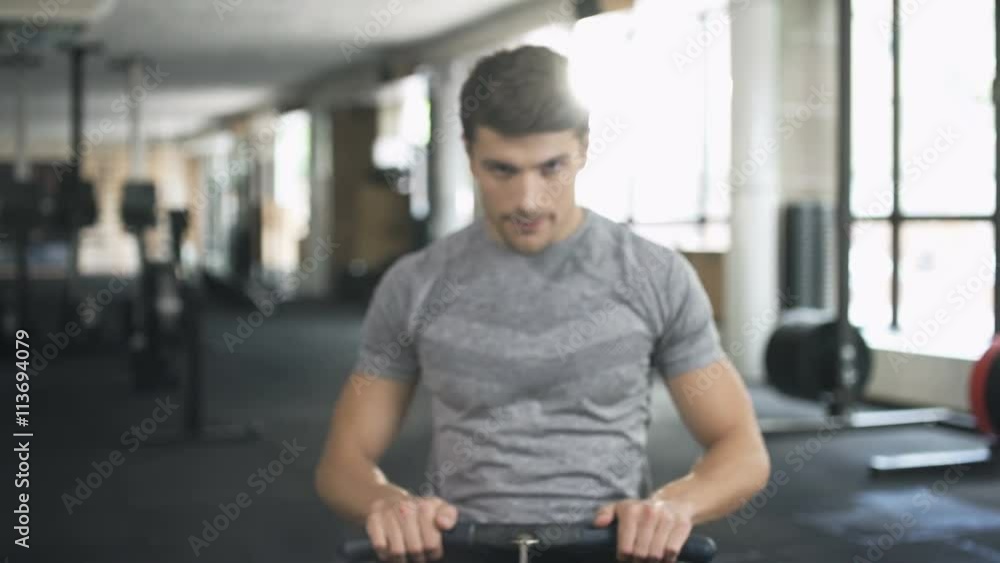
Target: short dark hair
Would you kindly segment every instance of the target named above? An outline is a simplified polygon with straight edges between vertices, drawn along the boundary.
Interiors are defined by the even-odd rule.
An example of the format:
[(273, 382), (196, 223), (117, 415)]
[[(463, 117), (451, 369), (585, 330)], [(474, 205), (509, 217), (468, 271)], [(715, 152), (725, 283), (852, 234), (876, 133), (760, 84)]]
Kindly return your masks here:
[(459, 101), (463, 135), (467, 141), (475, 141), (476, 126), (486, 126), (506, 136), (518, 136), (575, 129), (582, 137), (589, 132), (589, 113), (573, 93), (570, 85), (568, 58), (545, 47), (537, 46), (524, 46), (511, 50), (503, 50), (479, 59), (462, 87)]

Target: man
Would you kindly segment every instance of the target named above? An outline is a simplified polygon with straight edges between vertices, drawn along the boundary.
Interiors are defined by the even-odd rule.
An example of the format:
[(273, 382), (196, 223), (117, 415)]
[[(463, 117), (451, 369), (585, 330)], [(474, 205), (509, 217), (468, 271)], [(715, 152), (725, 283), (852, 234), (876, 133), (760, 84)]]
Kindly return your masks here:
[[(325, 451), (317, 471), (317, 490), (336, 511), (363, 524), (381, 559), (423, 561), (442, 557), (441, 531), (452, 528), (459, 518), (482, 522), (616, 524), (620, 560), (673, 561), (694, 525), (725, 516), (767, 483), (769, 460), (745, 386), (721, 349), (707, 296), (689, 264), (680, 256), (575, 203), (574, 182), (588, 157), (588, 115), (569, 90), (566, 58), (542, 47), (524, 47), (482, 58), (463, 87), (460, 100), (464, 142), (485, 213), (474, 224), (396, 262), (380, 282), (363, 324), (363, 342), (356, 368), (337, 403)], [(707, 451), (687, 475), (654, 489), (650, 484), (645, 452), (653, 375), (663, 377), (684, 423)], [(418, 381), (431, 395), (433, 437), (428, 484), (411, 493), (389, 482), (376, 464), (393, 440)]]

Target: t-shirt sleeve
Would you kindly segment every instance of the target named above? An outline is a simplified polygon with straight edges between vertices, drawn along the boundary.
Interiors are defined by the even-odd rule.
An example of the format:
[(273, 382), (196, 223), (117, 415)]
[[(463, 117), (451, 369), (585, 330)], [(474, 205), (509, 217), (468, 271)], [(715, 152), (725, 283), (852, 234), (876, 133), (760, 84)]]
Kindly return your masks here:
[(409, 322), (412, 290), (414, 283), (414, 256), (410, 255), (397, 260), (385, 273), (377, 284), (362, 324), (360, 348), (353, 372), (368, 377), (381, 377), (405, 381), (415, 379), (420, 372), (413, 338), (410, 333)]
[(688, 260), (680, 254), (672, 252), (671, 268), (667, 275), (667, 297), (663, 302), (667, 310), (663, 312), (664, 325), (654, 347), (653, 364), (666, 379), (705, 367), (725, 357), (714, 320), (712, 306), (702, 283)]

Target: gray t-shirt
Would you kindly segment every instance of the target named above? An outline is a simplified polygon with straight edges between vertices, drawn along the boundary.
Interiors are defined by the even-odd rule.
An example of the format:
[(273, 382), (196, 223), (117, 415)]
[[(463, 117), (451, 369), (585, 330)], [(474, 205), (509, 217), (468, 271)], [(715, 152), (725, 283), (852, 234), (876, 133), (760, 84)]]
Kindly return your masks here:
[(461, 518), (482, 522), (544, 523), (589, 521), (599, 504), (644, 495), (650, 488), (645, 452), (653, 377), (671, 377), (703, 367), (724, 357), (707, 296), (691, 265), (679, 254), (632, 233), (628, 228), (585, 208), (585, 222), (569, 236), (535, 255), (521, 255), (489, 237), (483, 219), (400, 259), (383, 275), (366, 315), (356, 373), (402, 380), (416, 379), (430, 391), (433, 433), (427, 482), (418, 493), (438, 495), (457, 506)]

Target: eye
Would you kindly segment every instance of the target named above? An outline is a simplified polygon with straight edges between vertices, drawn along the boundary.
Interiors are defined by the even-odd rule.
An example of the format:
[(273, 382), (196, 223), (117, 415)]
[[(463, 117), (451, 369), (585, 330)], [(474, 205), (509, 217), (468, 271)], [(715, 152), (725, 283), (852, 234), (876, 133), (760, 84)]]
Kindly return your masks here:
[(492, 174), (498, 178), (507, 179), (513, 176), (517, 172), (513, 167), (501, 164), (494, 164), (489, 167)]
[(563, 165), (563, 160), (555, 160), (544, 163), (542, 167), (542, 173), (547, 176), (555, 173), (562, 169)]

